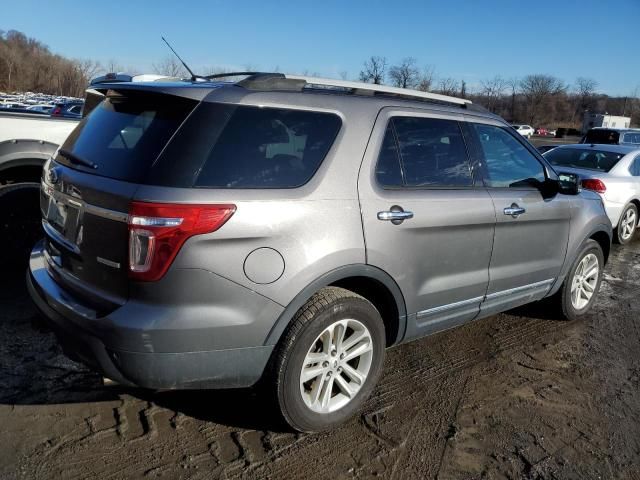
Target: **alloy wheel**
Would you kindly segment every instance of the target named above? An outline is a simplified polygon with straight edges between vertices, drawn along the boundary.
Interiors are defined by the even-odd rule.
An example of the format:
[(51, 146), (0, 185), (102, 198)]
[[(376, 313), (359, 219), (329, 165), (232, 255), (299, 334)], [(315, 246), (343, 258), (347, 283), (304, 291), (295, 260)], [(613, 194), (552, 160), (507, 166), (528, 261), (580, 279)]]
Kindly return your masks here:
[(343, 319), (333, 323), (322, 332), (311, 345), (305, 357), (300, 376), (300, 392), (307, 407), (317, 413), (328, 413), (336, 411), (348, 404), (356, 395), (365, 383), (372, 365), (373, 351), (373, 342), (372, 335), (364, 324), (354, 319)]
[(575, 271), (571, 286), (571, 300), (573, 307), (577, 310), (581, 310), (588, 305), (595, 292), (598, 280), (599, 272), (599, 267), (598, 258), (592, 253), (588, 253), (581, 261)]
[(634, 232), (636, 227), (637, 219), (636, 213), (633, 208), (629, 208), (624, 214), (621, 220), (620, 227), (620, 235), (624, 241), (630, 239)]

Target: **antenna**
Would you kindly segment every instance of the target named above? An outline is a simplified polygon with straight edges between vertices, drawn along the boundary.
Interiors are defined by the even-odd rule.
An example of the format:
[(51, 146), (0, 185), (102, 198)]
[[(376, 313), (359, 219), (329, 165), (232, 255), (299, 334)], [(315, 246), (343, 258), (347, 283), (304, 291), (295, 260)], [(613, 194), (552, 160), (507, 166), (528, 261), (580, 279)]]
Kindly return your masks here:
[(199, 77), (193, 73), (193, 72), (185, 62), (178, 54), (169, 43), (162, 35), (161, 38), (163, 40), (173, 53), (180, 61), (191, 76), (191, 81), (195, 81)]

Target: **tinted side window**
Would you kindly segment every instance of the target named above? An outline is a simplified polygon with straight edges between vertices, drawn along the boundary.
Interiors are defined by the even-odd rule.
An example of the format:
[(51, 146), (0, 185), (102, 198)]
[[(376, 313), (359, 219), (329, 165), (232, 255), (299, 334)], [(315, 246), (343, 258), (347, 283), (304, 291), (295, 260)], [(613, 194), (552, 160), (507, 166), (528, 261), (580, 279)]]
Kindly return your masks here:
[(403, 181), (398, 150), (391, 121), (386, 128), (385, 135), (378, 158), (376, 166), (376, 178), (379, 184), (385, 187), (395, 187), (403, 185)]
[(640, 144), (640, 133), (625, 133), (624, 136), (624, 140), (623, 140), (625, 143)]
[(634, 160), (631, 165), (630, 169), (630, 173), (634, 176), (640, 176), (640, 155), (634, 159)]
[[(218, 188), (291, 188), (301, 186), (311, 178), (318, 168), (332, 145), (341, 125), (340, 117), (329, 113), (258, 107), (240, 106), (215, 114), (218, 122), (226, 122), (216, 136), (205, 134), (203, 139), (207, 144), (208, 155), (196, 179), (195, 186)], [(203, 104), (201, 108), (220, 109), (213, 104)]]
[(472, 178), (465, 145), (459, 125), (456, 121), (439, 119), (406, 117), (395, 117), (393, 123), (397, 137), (405, 184), (409, 186), (464, 186), (472, 186)]
[(512, 188), (527, 187), (535, 187), (546, 180), (543, 165), (515, 138), (505, 129), (495, 126), (479, 124), (470, 124), (478, 137), (483, 152), (486, 176), (485, 183), (490, 187), (508, 187)]

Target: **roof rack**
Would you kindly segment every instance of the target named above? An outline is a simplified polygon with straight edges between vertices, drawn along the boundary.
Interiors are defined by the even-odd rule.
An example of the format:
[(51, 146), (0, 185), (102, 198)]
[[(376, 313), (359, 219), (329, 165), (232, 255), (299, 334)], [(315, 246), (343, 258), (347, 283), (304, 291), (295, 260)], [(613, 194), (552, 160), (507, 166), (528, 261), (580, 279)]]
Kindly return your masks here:
[(415, 90), (368, 83), (305, 76), (291, 75), (285, 75), (285, 79), (304, 81), (308, 85), (335, 88), (340, 88), (352, 90), (356, 93), (368, 93), (372, 94), (379, 93), (390, 94), (410, 98), (425, 99), (461, 105), (467, 105), (473, 103), (469, 100), (463, 99), (455, 97)]
[(359, 94), (366, 94), (373, 95), (377, 93), (388, 94), (414, 99), (422, 99), (455, 104), (463, 106), (473, 104), (470, 100), (438, 94), (403, 88), (367, 83), (287, 74), (249, 71), (245, 72), (233, 72), (210, 75), (203, 77), (209, 80), (232, 77), (243, 76), (247, 77), (235, 83), (251, 90), (267, 90), (271, 89), (298, 90), (306, 88), (320, 87), (330, 89), (340, 89)]

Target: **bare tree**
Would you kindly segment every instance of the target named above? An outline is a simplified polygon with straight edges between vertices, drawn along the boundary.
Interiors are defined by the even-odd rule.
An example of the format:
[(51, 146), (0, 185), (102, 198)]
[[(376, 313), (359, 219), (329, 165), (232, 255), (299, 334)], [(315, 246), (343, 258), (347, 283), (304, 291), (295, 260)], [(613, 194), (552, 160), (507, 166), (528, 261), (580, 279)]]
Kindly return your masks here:
[(417, 90), (424, 91), (426, 92), (431, 90), (434, 83), (435, 73), (435, 69), (431, 66), (426, 66), (423, 70), (419, 75), (416, 87)]
[(510, 104), (510, 110), (509, 108), (510, 115), (509, 119), (512, 121), (515, 121), (516, 115), (516, 97), (520, 87), (520, 79), (516, 77), (512, 77), (506, 81), (508, 87), (511, 93), (510, 95), (511, 99)]
[(438, 85), (437, 92), (443, 95), (453, 96), (457, 95), (460, 89), (459, 86), (458, 81), (450, 77), (445, 77), (447, 78), (442, 78), (438, 81)]
[(170, 77), (177, 77), (179, 78), (186, 77), (189, 75), (188, 73), (180, 61), (173, 55), (167, 55), (163, 60), (158, 63), (154, 63), (152, 67), (154, 72), (160, 75), (164, 75)]
[(364, 63), (364, 67), (359, 76), (360, 81), (377, 84), (381, 84), (384, 82), (385, 72), (387, 65), (387, 61), (385, 57), (376, 56), (372, 56)]
[(115, 73), (123, 71), (124, 69), (121, 64), (117, 63), (118, 62), (114, 59), (110, 59), (107, 63), (105, 67), (107, 73)]
[(393, 85), (402, 88), (412, 88), (416, 86), (419, 80), (419, 71), (416, 65), (416, 59), (412, 57), (407, 57), (402, 60), (400, 64), (392, 66), (389, 70), (389, 76)]
[(498, 101), (503, 97), (504, 93), (508, 87), (508, 81), (499, 76), (496, 76), (491, 79), (480, 81), (481, 95), (485, 97), (485, 107), (496, 114)]
[(540, 119), (540, 115), (543, 110), (549, 106), (550, 99), (555, 96), (566, 91), (567, 88), (563, 81), (554, 76), (542, 74), (532, 74), (524, 77), (520, 83), (520, 88), (525, 99), (525, 105), (527, 113), (527, 119), (530, 124), (534, 124)]
[(592, 109), (597, 86), (598, 86), (598, 82), (594, 79), (582, 77), (578, 77), (575, 82), (574, 89), (576, 96), (576, 102), (572, 117), (572, 122), (576, 116), (585, 111)]

